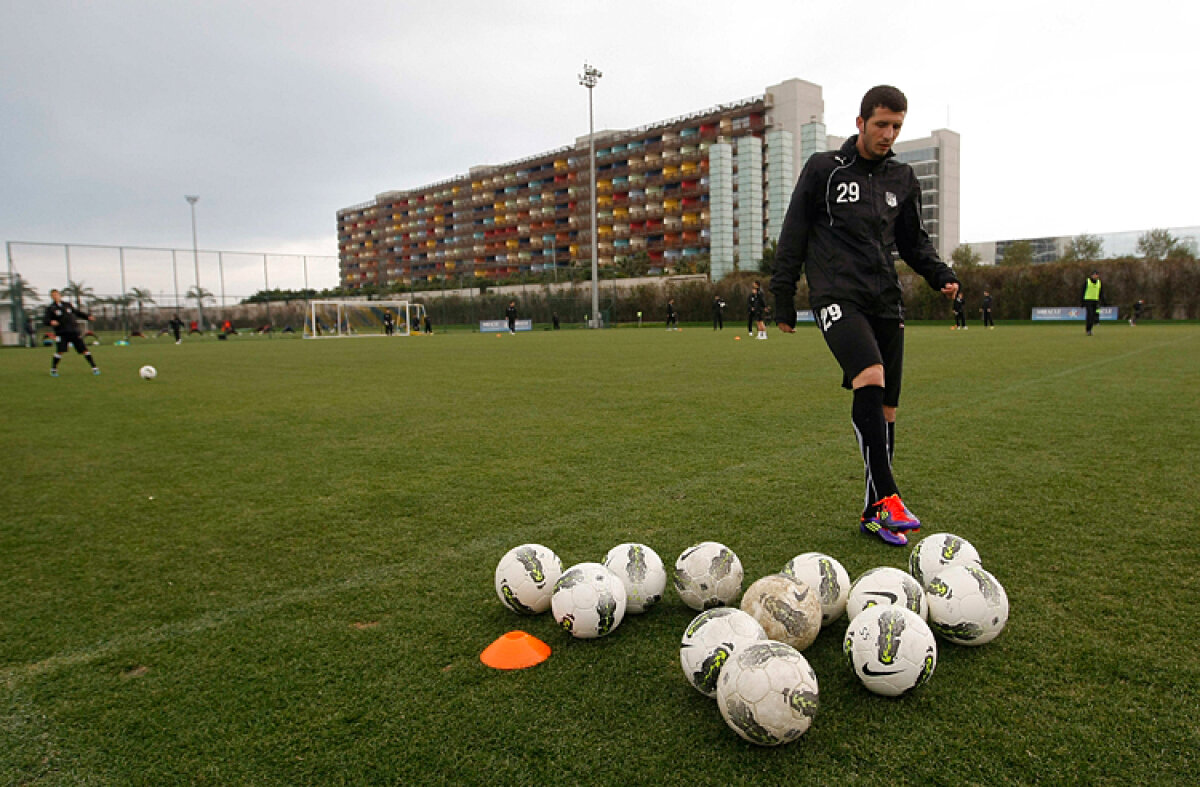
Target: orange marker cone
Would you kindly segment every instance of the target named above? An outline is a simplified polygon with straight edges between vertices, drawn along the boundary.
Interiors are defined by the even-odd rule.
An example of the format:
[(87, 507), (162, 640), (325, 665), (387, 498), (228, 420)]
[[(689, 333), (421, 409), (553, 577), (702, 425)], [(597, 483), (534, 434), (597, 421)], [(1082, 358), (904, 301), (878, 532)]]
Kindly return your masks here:
[(540, 663), (550, 656), (551, 649), (547, 644), (535, 637), (522, 631), (511, 631), (500, 637), (487, 647), (480, 655), (481, 662), (488, 666), (498, 669), (524, 669)]
[(734, 337), (735, 341), (740, 341), (741, 337), (740, 336), (736, 336)]

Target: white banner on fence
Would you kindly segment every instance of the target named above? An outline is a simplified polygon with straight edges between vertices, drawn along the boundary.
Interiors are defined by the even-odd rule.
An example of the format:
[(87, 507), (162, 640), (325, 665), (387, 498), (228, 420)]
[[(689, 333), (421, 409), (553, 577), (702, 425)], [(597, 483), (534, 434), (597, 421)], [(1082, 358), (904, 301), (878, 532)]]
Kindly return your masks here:
[[(497, 332), (504, 332), (508, 331), (508, 325), (507, 320), (481, 320), (479, 323), (479, 331), (482, 333)], [(515, 321), (515, 327), (516, 331), (533, 331), (533, 326), (532, 320), (526, 319), (523, 320), (519, 319)]]
[[(1071, 320), (1082, 321), (1086, 319), (1086, 310), (1082, 307), (1033, 307), (1031, 319), (1035, 321), (1067, 321)], [(1114, 321), (1118, 319), (1118, 309), (1113, 305), (1099, 308), (1099, 316), (1101, 320)]]

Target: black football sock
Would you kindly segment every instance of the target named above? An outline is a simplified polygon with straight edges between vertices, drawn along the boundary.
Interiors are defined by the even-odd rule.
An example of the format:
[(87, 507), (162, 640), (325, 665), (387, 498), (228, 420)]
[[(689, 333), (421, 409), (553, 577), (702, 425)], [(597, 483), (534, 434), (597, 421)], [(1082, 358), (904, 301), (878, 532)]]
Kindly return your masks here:
[(885, 497), (899, 493), (892, 475), (888, 449), (888, 429), (883, 413), (884, 388), (877, 386), (865, 386), (854, 390), (852, 420), (864, 460), (867, 477), (867, 506)]
[(52, 362), (52, 369), (56, 369), (59, 364), (62, 356), (59, 354), (54, 354)]
[(894, 462), (895, 432), (895, 422), (886, 422), (888, 445), (888, 451), (889, 463)]
[(91, 353), (89, 352), (84, 354), (85, 358), (91, 366), (92, 368), (96, 368), (96, 365)]

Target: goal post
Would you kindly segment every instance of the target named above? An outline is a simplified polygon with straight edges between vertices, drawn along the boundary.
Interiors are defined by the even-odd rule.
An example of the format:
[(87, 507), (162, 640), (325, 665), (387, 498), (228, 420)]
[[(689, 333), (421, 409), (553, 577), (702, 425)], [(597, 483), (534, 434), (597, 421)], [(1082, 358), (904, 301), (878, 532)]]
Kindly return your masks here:
[(306, 317), (303, 336), (307, 338), (337, 338), (400, 335), (409, 336), (418, 332), (426, 314), (424, 304), (407, 301), (373, 300), (310, 300), (309, 313)]

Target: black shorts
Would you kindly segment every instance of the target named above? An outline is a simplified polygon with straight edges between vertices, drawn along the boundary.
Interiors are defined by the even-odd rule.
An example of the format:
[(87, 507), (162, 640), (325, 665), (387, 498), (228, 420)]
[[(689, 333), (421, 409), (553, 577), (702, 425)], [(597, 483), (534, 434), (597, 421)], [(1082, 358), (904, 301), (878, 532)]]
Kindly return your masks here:
[(868, 367), (879, 364), (883, 365), (885, 382), (884, 405), (891, 407), (897, 407), (901, 389), (904, 335), (903, 319), (879, 317), (862, 313), (853, 305), (830, 304), (815, 311), (817, 322), (824, 338), (843, 371), (843, 388), (852, 389), (852, 380)]
[(87, 352), (87, 347), (82, 337), (77, 334), (73, 335), (69, 335), (56, 334), (56, 352), (59, 354), (65, 353), (73, 345), (79, 355)]

